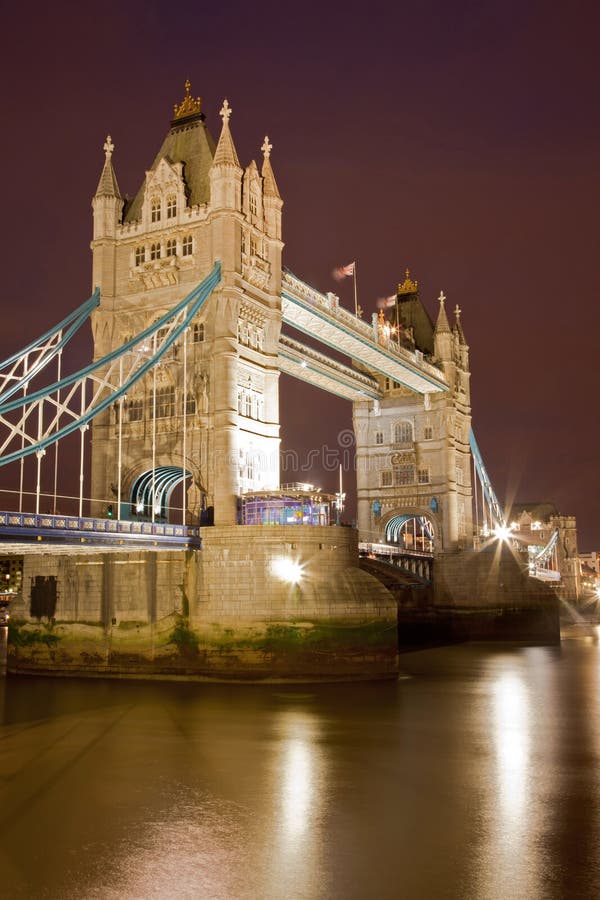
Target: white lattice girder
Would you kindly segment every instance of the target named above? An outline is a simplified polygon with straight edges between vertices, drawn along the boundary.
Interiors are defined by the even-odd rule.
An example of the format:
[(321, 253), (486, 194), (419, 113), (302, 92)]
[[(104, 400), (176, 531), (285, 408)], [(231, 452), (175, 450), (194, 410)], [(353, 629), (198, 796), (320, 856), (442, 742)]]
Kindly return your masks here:
[(368, 399), (379, 399), (383, 396), (376, 380), (364, 374), (350, 368), (313, 349), (308, 347), (286, 335), (281, 335), (279, 343), (279, 366), (281, 371), (314, 386), (351, 401), (358, 401)]
[(443, 373), (414, 353), (399, 347), (392, 349), (383, 346), (375, 341), (372, 328), (340, 306), (333, 295), (326, 297), (286, 272), (282, 284), (282, 313), (284, 322), (368, 367), (376, 372), (384, 375), (418, 393), (424, 394), (449, 390)]

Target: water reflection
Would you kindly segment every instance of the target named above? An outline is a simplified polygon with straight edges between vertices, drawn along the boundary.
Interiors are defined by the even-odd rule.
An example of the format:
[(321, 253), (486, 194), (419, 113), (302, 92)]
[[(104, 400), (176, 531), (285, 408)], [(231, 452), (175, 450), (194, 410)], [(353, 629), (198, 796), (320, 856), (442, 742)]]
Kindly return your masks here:
[(321, 804), (326, 794), (324, 760), (319, 746), (320, 732), (318, 717), (305, 710), (292, 709), (281, 711), (277, 719), (276, 728), (279, 750), (273, 761), (270, 774), (274, 814), (267, 843), (270, 860), (261, 896), (270, 897), (277, 896), (282, 884), (288, 883), (291, 891), (300, 882), (311, 887), (308, 896), (319, 897), (323, 888), (320, 876), (323, 841), (319, 825), (322, 810)]
[(516, 842), (520, 841), (527, 827), (526, 812), (526, 793), (527, 779), (530, 762), (529, 700), (527, 690), (521, 675), (514, 671), (506, 671), (501, 674), (492, 685), (493, 715), (492, 727), (497, 763), (497, 779), (499, 822), (499, 830), (508, 846), (514, 847)]
[(455, 647), (408, 654), (402, 667), (413, 676), (394, 685), (323, 685), (306, 692), (271, 687), (80, 682), (47, 679), (5, 678), (6, 708), (0, 731), (0, 896), (40, 900), (186, 900), (399, 900), (506, 900), (596, 900), (600, 867), (600, 648), (587, 639), (569, 641), (560, 649)]

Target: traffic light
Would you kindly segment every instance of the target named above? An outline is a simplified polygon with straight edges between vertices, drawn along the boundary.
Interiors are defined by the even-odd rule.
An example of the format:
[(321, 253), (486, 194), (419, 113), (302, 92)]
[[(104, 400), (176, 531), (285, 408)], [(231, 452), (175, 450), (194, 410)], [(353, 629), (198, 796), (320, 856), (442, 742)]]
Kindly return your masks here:
[(111, 504), (109, 504), (107, 508), (107, 517), (109, 518), (113, 518), (113, 505)]

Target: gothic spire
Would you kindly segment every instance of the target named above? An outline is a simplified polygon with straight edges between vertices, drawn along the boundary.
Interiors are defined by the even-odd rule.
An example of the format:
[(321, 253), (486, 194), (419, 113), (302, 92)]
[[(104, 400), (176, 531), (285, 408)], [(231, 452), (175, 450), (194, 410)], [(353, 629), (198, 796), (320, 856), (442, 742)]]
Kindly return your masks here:
[(222, 130), (213, 160), (213, 166), (226, 165), (241, 168), (229, 127), (229, 120), (232, 110), (228, 103), (227, 99), (224, 99), (220, 113), (223, 123)]
[(457, 334), (460, 345), (466, 345), (466, 341), (460, 317), (461, 314), (461, 310), (457, 303), (454, 311), (455, 315), (455, 319), (454, 332)]
[(446, 298), (442, 290), (439, 297), (440, 307), (435, 329), (435, 335), (444, 332), (450, 332), (450, 327), (445, 308), (445, 300)]
[(272, 148), (272, 144), (270, 144), (268, 136), (266, 135), (261, 149), (263, 153), (263, 162), (261, 174), (263, 179), (264, 187), (264, 195), (275, 197), (281, 199), (270, 160), (270, 155)]
[(104, 196), (107, 197), (114, 197), (121, 200), (121, 197), (111, 159), (115, 148), (110, 135), (108, 135), (104, 144), (103, 148), (105, 152), (105, 161), (96, 192), (96, 197)]

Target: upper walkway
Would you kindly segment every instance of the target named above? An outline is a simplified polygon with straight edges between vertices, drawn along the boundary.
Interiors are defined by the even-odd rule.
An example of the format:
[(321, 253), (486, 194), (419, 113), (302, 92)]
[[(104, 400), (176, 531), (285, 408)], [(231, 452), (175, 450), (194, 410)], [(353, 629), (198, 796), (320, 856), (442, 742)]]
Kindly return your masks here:
[[(282, 280), (282, 313), (284, 322), (369, 368), (418, 393), (424, 394), (448, 390), (448, 385), (442, 372), (424, 359), (423, 354), (417, 350), (413, 352), (402, 347), (397, 342), (387, 339), (382, 344), (378, 338), (377, 326), (370, 325), (340, 306), (338, 299), (334, 294), (322, 294), (289, 272), (284, 272)], [(296, 376), (307, 380), (311, 380), (300, 372)]]

